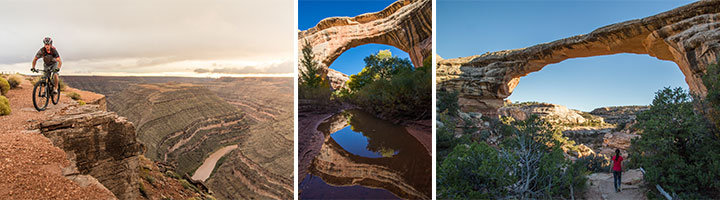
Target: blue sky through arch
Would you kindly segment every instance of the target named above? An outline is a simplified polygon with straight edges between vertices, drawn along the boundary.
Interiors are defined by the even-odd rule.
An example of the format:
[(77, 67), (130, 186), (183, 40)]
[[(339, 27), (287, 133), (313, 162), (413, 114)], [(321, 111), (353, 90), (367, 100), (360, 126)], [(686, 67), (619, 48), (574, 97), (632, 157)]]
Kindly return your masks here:
[[(522, 48), (581, 34), (585, 34), (603, 26), (658, 14), (693, 2), (684, 0), (678, 1), (670, 0), (648, 1), (633, 0), (627, 1), (516, 1), (470, 1), (436, 0), (437, 22), (437, 54), (445, 59), (475, 55), (502, 50)], [(618, 54), (614, 55), (571, 59), (547, 66), (541, 71), (532, 73), (520, 79), (520, 83), (509, 99), (513, 101), (541, 101), (564, 105), (574, 109), (588, 111), (601, 106), (649, 104), (654, 96), (654, 92), (666, 86), (688, 88), (683, 75), (675, 63), (662, 61), (647, 55)]]
[[(353, 17), (364, 13), (377, 12), (382, 10), (394, 2), (394, 0), (368, 0), (364, 1), (344, 0), (335, 1), (319, 0), (299, 0), (298, 5), (298, 30), (306, 30), (313, 27), (321, 20), (330, 17), (338, 17), (340, 16)], [(392, 46), (379, 44), (366, 44), (349, 49), (342, 54), (331, 64), (330, 68), (341, 72), (348, 75), (358, 74), (365, 65), (363, 60), (367, 55), (375, 54), (379, 51), (389, 49), (393, 56), (397, 56), (401, 58), (410, 58), (406, 52)]]

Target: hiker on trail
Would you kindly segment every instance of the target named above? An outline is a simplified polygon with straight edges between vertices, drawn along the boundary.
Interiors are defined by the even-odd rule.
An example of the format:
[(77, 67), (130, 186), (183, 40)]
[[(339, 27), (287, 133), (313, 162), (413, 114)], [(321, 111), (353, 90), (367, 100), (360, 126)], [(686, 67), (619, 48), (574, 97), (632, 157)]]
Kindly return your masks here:
[[(53, 70), (59, 71), (62, 65), (62, 62), (59, 54), (55, 47), (52, 45), (53, 41), (50, 37), (45, 37), (43, 40), (44, 45), (36, 54), (32, 62), (32, 67), (31, 71), (35, 71), (36, 62), (40, 58), (42, 58), (44, 63), (44, 69), (46, 73), (50, 73)], [(54, 85), (56, 90), (52, 92), (57, 93), (59, 89), (58, 85), (59, 81), (57, 72), (54, 75)]]
[(614, 178), (614, 184), (616, 192), (620, 192), (621, 190), (621, 182), (622, 164), (623, 158), (620, 154), (620, 150), (616, 149), (614, 158), (613, 156), (612, 159), (613, 165), (612, 169)]

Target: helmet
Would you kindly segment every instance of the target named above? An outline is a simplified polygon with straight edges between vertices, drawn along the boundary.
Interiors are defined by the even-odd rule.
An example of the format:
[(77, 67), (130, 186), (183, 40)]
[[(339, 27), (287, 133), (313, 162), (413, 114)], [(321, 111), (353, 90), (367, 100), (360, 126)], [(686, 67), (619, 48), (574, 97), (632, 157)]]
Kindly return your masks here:
[(52, 45), (53, 42), (51, 38), (50, 37), (45, 37), (43, 40), (43, 42), (44, 44), (48, 44)]

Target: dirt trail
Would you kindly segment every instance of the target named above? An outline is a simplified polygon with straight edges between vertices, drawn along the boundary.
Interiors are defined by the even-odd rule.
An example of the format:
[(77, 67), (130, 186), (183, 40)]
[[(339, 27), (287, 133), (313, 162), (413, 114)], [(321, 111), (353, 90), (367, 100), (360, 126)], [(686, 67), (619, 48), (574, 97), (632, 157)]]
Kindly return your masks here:
[(29, 81), (23, 79), (23, 81), (18, 89), (11, 89), (6, 96), (9, 99), (12, 112), (7, 116), (0, 116), (0, 134), (13, 132), (13, 133), (22, 131), (31, 128), (31, 125), (53, 116), (63, 108), (75, 103), (75, 101), (64, 95), (74, 92), (78, 93), (85, 102), (91, 102), (104, 96), (95, 93), (79, 90), (73, 88), (67, 87), (65, 91), (61, 92), (62, 95), (58, 104), (54, 105), (50, 101), (46, 110), (42, 112), (35, 111), (31, 98), (33, 87)]
[(616, 199), (620, 200), (629, 199), (646, 199), (643, 178), (642, 172), (637, 169), (631, 169), (622, 174), (622, 192), (616, 192), (613, 183), (613, 173), (594, 173), (589, 175), (588, 186), (587, 190), (584, 195), (585, 199), (598, 200), (611, 200)]
[[(23, 80), (19, 89), (11, 89), (7, 95), (11, 105), (12, 113), (6, 116), (0, 116), (0, 196), (6, 199), (111, 199), (115, 197), (107, 190), (92, 186), (82, 186), (65, 177), (62, 172), (64, 168), (70, 165), (64, 151), (52, 145), (51, 141), (38, 132), (28, 131), (33, 125), (54, 115), (63, 108), (76, 103), (71, 99), (62, 95), (61, 102), (56, 105), (48, 105), (48, 111), (38, 112), (33, 107), (31, 98), (32, 86), (29, 81)], [(84, 97), (97, 98), (103, 96), (83, 91), (76, 91)]]

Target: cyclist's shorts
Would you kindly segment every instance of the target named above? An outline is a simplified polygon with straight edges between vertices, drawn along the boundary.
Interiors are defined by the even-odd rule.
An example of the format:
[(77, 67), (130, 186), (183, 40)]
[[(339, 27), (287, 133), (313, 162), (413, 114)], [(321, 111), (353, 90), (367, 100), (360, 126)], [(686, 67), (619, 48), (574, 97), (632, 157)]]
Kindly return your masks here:
[(44, 70), (46, 70), (47, 71), (56, 69), (58, 64), (56, 61), (54, 64), (50, 65), (44, 65)]

